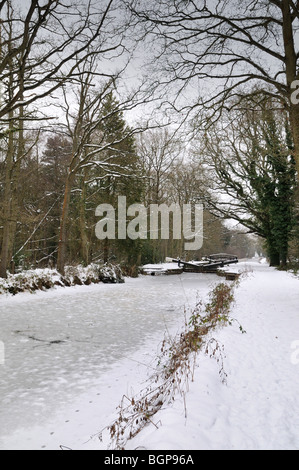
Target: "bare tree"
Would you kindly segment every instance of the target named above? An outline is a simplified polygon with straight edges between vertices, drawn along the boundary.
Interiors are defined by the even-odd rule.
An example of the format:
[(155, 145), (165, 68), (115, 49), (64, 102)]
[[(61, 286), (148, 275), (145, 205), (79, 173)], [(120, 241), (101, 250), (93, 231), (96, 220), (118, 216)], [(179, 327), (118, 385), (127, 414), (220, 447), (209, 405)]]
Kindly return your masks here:
[[(17, 220), (17, 189), (21, 163), (26, 153), (24, 145), (24, 131), (29, 130), (32, 123), (52, 119), (51, 108), (62, 96), (61, 91), (65, 86), (82, 82), (84, 75), (81, 70), (86, 62), (98, 60), (98, 68), (93, 74), (106, 80), (113, 80), (116, 74), (108, 60), (120, 58), (124, 51), (123, 36), (116, 13), (119, 5), (118, 0), (109, 0), (98, 2), (91, 0), (66, 2), (59, 0), (47, 0), (42, 4), (37, 0), (32, 0), (22, 5), (16, 0), (5, 0), (0, 3), (0, 121), (2, 140), (6, 140), (3, 218), (2, 245), (1, 251), (0, 276), (6, 277), (12, 253)], [(75, 143), (75, 150), (80, 145)]]
[(141, 135), (138, 140), (138, 151), (142, 162), (143, 170), (148, 182), (147, 191), (148, 204), (152, 203), (157, 204), (164, 202), (166, 194), (166, 187), (168, 176), (171, 171), (174, 167), (178, 160), (183, 158), (184, 151), (183, 144), (176, 133), (166, 128), (151, 130)]
[[(7, 268), (11, 258), (13, 245), (17, 223), (17, 200), (18, 180), (20, 171), (21, 161), (25, 154), (24, 141), (24, 107), (21, 103), (17, 110), (9, 109), (7, 120), (7, 127), (2, 137), (7, 142), (3, 145), (6, 147), (4, 188), (3, 201), (3, 231), (0, 266), (0, 277), (6, 277)], [(6, 85), (7, 89), (6, 94), (9, 100), (13, 95), (15, 88), (15, 80), (19, 81), (20, 100), (23, 98), (24, 82), (21, 70), (15, 69), (15, 64), (13, 58), (13, 28), (12, 24), (13, 18), (13, 11), (9, 1), (8, 3), (7, 14), (8, 22), (5, 26), (7, 34), (8, 43), (7, 48), (9, 56), (7, 64), (7, 80)]]
[[(83, 229), (85, 225), (84, 218), (84, 187), (87, 182), (88, 170), (95, 167), (101, 176), (91, 176), (90, 184), (98, 180), (103, 180), (109, 176), (116, 178), (122, 178), (131, 176), (131, 165), (123, 165), (119, 160), (118, 146), (136, 134), (147, 128), (148, 122), (143, 126), (127, 127), (121, 135), (110, 133), (109, 128), (105, 132), (105, 124), (114, 119), (118, 114), (134, 108), (143, 102), (145, 96), (141, 95), (141, 102), (138, 97), (138, 91), (132, 92), (128, 97), (123, 97), (121, 101), (110, 110), (105, 111), (104, 104), (114, 89), (119, 74), (111, 75), (111, 79), (101, 84), (98, 84), (97, 61), (94, 57), (88, 60), (79, 68), (81, 72), (74, 89), (75, 97), (64, 89), (64, 98), (65, 104), (61, 107), (65, 113), (66, 123), (62, 128), (65, 134), (72, 143), (72, 155), (66, 180), (60, 227), (57, 267), (62, 274), (65, 268), (67, 247), (67, 228), (71, 197), (71, 194), (76, 178), (80, 174), (84, 176), (81, 182), (81, 189), (82, 193), (80, 211), (80, 221), (82, 241), (85, 245), (85, 260), (87, 260), (88, 241)], [(73, 105), (76, 100), (77, 105)]]
[[(169, 2), (158, 0), (151, 2), (132, 0), (129, 4), (144, 37), (145, 31), (150, 35), (150, 39), (155, 45), (155, 68), (161, 70), (159, 85), (168, 89), (175, 85), (175, 96), (172, 100), (172, 105), (181, 112), (187, 113), (201, 109), (205, 109), (205, 125), (217, 120), (224, 110), (233, 105), (230, 98), (235, 97), (234, 106), (239, 106), (239, 102), (246, 93), (252, 93), (253, 88), (266, 90), (267, 95), (280, 101), (281, 105), (289, 111), (294, 144), (294, 154), (299, 176), (299, 103), (291, 99), (293, 91), (292, 86), (298, 77), (298, 67), (299, 53), (297, 40), (299, 24), (299, 2), (291, 0), (204, 0), (176, 0)], [(200, 89), (196, 100), (192, 100), (195, 87)], [(201, 120), (198, 125), (204, 125)], [(189, 90), (190, 83), (193, 87)]]
[(19, 108), (20, 103), (28, 105), (39, 102), (39, 107), (42, 100), (51, 95), (63, 85), (76, 79), (78, 75), (78, 67), (89, 57), (96, 55), (102, 59), (123, 52), (122, 34), (116, 35), (115, 17), (118, 0), (108, 0), (99, 3), (92, 0), (64, 2), (60, 0), (48, 0), (41, 6), (39, 0), (31, 0), (29, 5), (20, 6), (17, 0), (7, 0), (2, 3), (1, 13), (0, 82), (5, 84), (9, 76), (9, 64), (14, 63), (15, 71), (19, 71), (18, 76), (14, 84), (14, 91), (10, 96), (4, 95), (0, 109), (0, 118), (6, 117), (9, 112)]

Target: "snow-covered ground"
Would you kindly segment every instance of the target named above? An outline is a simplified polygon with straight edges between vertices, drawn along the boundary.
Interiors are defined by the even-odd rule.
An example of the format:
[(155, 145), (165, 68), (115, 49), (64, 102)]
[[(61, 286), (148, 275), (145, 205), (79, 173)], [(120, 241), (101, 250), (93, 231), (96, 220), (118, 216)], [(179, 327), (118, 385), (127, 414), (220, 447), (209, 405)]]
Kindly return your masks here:
[(128, 443), (127, 449), (145, 448), (150, 450), (159, 449), (175, 450), (198, 449), (295, 450), (299, 448), (299, 281), (290, 274), (278, 271), (258, 262), (249, 262), (246, 268), (254, 271), (248, 274), (236, 291), (236, 302), (231, 315), (238, 320), (247, 333), (241, 334), (237, 323), (216, 332), (215, 337), (224, 347), (225, 354), (224, 367), (227, 377), (227, 383), (223, 384), (219, 379), (217, 363), (203, 354), (199, 355), (194, 382), (190, 384), (190, 390), (186, 397), (186, 406), (180, 396), (172, 406), (158, 412), (155, 418), (155, 423), (159, 423), (157, 430), (154, 426), (148, 426), (135, 438)]
[[(21, 294), (14, 298), (2, 298), (0, 305), (1, 324), (0, 339), (5, 345), (5, 364), (0, 366), (0, 449), (57, 449), (61, 445), (76, 449), (107, 449), (107, 442), (100, 442), (97, 434), (117, 417), (116, 409), (123, 395), (131, 396), (143, 389), (158, 352), (166, 327), (173, 334), (180, 328), (184, 320), (184, 305), (192, 307), (198, 294), (204, 299), (213, 286), (223, 280), (213, 275), (199, 274), (185, 274), (178, 276), (142, 277), (138, 279), (128, 279), (124, 285), (102, 285), (61, 289), (33, 295)], [(201, 351), (198, 356), (194, 382), (190, 382), (185, 402), (179, 394), (173, 403), (162, 408), (152, 420), (157, 425), (150, 424), (126, 444), (126, 449), (173, 450), (200, 449), (299, 449), (299, 280), (287, 273), (277, 271), (256, 260), (238, 264), (239, 268), (248, 270), (235, 292), (236, 302), (231, 313), (248, 333), (241, 334), (238, 322), (213, 332), (213, 337), (225, 348), (224, 369), (227, 375), (226, 385), (219, 378), (219, 364)]]

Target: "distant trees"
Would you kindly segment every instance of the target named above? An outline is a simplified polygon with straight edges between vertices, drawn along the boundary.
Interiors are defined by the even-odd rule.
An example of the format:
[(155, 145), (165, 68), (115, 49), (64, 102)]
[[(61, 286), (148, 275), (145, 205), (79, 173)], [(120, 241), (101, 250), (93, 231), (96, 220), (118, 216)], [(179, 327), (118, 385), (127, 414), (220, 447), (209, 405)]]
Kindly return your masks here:
[[(178, 202), (177, 198), (169, 194), (170, 188), (170, 179), (174, 174), (177, 165), (183, 161), (184, 149), (182, 138), (181, 138), (168, 128), (162, 128), (149, 131), (140, 135), (137, 141), (137, 148), (141, 163), (144, 185), (144, 204), (148, 207), (152, 204), (160, 205), (164, 203), (170, 204), (174, 202)], [(182, 241), (178, 240), (172, 240), (172, 229), (170, 229), (170, 235), (171, 241), (161, 239), (161, 233), (155, 234), (158, 240), (150, 240), (150, 233), (148, 233), (148, 238), (147, 242), (143, 243), (143, 258), (145, 262), (154, 261), (161, 261), (167, 256), (177, 256), (181, 255), (182, 247)], [(170, 228), (172, 220), (170, 217)]]
[(166, 128), (163, 128), (149, 131), (140, 135), (138, 139), (138, 149), (144, 174), (146, 177), (145, 183), (148, 203), (160, 204), (165, 198), (165, 185), (167, 180), (173, 169), (179, 162), (183, 160), (184, 152), (184, 145), (182, 136), (178, 135)]
[[(178, 158), (178, 147), (172, 143), (170, 132), (150, 131), (148, 135), (148, 154), (146, 154), (145, 138), (137, 138), (126, 122), (114, 93), (108, 91), (97, 113), (97, 123), (89, 140), (85, 142), (86, 148), (78, 160), (78, 165), (69, 190), (68, 181), (74, 156), (73, 137), (63, 126), (37, 140), (37, 135), (25, 135), (26, 155), (22, 161), (18, 190), (18, 211), (16, 236), (12, 250), (12, 259), (16, 267), (56, 266), (58, 257), (62, 215), (65, 217), (66, 238), (64, 260), (66, 264), (115, 261), (120, 262), (125, 266), (136, 267), (143, 263), (164, 261), (165, 256), (195, 258), (199, 258), (214, 251), (230, 251), (232, 236), (231, 231), (206, 209), (204, 215), (204, 244), (201, 251), (188, 253), (184, 251), (184, 239), (174, 241), (171, 230), (169, 240), (162, 240), (159, 233), (157, 240), (152, 240), (148, 231), (146, 240), (118, 239), (117, 226), (116, 222), (116, 240), (98, 240), (95, 235), (95, 225), (98, 221), (95, 215), (95, 208), (103, 203), (117, 207), (118, 196), (127, 196), (127, 206), (136, 203), (141, 203), (147, 207), (154, 202), (158, 204), (169, 204), (176, 203), (180, 205), (198, 202), (198, 197), (202, 196), (204, 185), (202, 169), (195, 163), (190, 162), (180, 142), (180, 150), (182, 154)], [(163, 142), (163, 152), (153, 153), (150, 136), (154, 137), (152, 142)], [(68, 190), (69, 202), (67, 215), (62, 207)], [(155, 155), (160, 164), (157, 168), (149, 163)], [(70, 130), (74, 130), (76, 121), (73, 120)], [(159, 192), (157, 193), (157, 177), (159, 175)], [(238, 251), (247, 254), (245, 247)], [(167, 139), (160, 139), (163, 134)], [(162, 179), (160, 171), (163, 167)]]
[[(205, 180), (206, 176), (201, 163), (196, 158), (192, 159), (190, 152), (183, 144), (183, 137), (179, 133), (164, 129), (148, 132), (137, 139), (137, 149), (140, 155), (145, 181), (144, 203), (147, 207), (151, 204), (167, 205), (176, 204), (183, 210), (183, 205), (191, 204), (193, 208), (196, 203), (205, 203), (209, 198), (210, 190)], [(203, 256), (216, 252), (230, 251), (232, 238), (232, 233), (229, 228), (224, 225), (222, 220), (211, 213), (211, 207), (205, 204), (203, 219), (203, 248), (197, 251), (185, 252), (184, 247), (185, 241), (183, 236), (178, 240), (174, 239), (172, 229), (172, 220), (170, 216), (170, 236), (168, 240), (162, 240), (160, 231), (157, 240), (151, 240), (148, 233), (148, 239), (142, 243), (142, 259), (143, 263), (164, 261), (165, 257), (199, 259)], [(249, 253), (253, 255), (250, 241), (245, 234), (240, 234), (240, 242), (234, 244), (234, 250), (238, 245), (238, 252), (244, 256)], [(241, 245), (241, 238), (247, 243), (247, 249)]]

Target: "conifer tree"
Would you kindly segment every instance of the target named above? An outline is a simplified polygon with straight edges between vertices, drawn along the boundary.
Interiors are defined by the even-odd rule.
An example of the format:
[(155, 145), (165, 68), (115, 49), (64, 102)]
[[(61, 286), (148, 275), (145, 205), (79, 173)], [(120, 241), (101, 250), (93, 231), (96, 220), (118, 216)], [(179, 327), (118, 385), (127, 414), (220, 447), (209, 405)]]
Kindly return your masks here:
[[(92, 138), (94, 143), (98, 142), (105, 150), (97, 156), (92, 167), (84, 177), (85, 190), (80, 192), (88, 202), (88, 207), (90, 208), (88, 226), (89, 234), (93, 234), (94, 210), (96, 206), (103, 203), (110, 204), (116, 209), (118, 205), (118, 196), (126, 196), (127, 206), (140, 202), (143, 188), (140, 176), (141, 171), (137, 154), (133, 132), (127, 124), (119, 103), (112, 91), (105, 96), (100, 112), (99, 124)], [(100, 243), (97, 239), (92, 240), (93, 249), (102, 252), (102, 259), (106, 262), (112, 259), (122, 260), (131, 265), (137, 263), (141, 248), (140, 240), (133, 241), (129, 239), (119, 240), (116, 231), (116, 240), (104, 240)]]

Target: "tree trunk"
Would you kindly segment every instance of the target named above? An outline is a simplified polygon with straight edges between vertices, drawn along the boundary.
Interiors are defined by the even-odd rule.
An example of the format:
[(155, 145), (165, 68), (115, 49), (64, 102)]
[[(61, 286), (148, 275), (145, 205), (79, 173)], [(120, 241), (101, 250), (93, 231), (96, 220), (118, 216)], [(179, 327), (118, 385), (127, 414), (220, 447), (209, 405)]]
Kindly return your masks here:
[[(24, 106), (20, 105), (18, 109), (18, 115), (14, 121), (14, 110), (8, 113), (9, 122), (8, 127), (9, 134), (8, 139), (8, 147), (6, 157), (6, 168), (3, 207), (4, 205), (4, 220), (0, 267), (0, 277), (7, 278), (7, 271), (13, 256), (13, 249), (17, 225), (18, 211), (18, 190), (19, 178), (21, 167), (21, 161), (24, 154)], [(10, 98), (13, 92), (15, 80), (18, 78), (19, 82), (20, 96), (20, 101), (23, 102), (24, 78), (24, 71), (21, 66), (17, 77), (14, 72), (13, 60), (10, 57), (9, 64), (9, 82), (8, 91)], [(18, 140), (15, 139), (15, 127), (18, 126)], [(11, 29), (9, 33), (10, 41), (12, 36)], [(11, 42), (8, 49), (12, 48)], [(17, 143), (17, 151), (14, 149)]]
[[(12, 260), (14, 253), (14, 246), (17, 229), (17, 226), (19, 214), (19, 184), (21, 168), (21, 162), (23, 157), (25, 153), (24, 130), (24, 111), (23, 106), (20, 106), (19, 112), (18, 131), (18, 141), (17, 143), (18, 147), (17, 151), (16, 160), (13, 164), (13, 169), (11, 177), (11, 212), (10, 235), (10, 239), (8, 255), (8, 261), (9, 265)], [(21, 99), (24, 98), (22, 94)]]
[(7, 271), (10, 260), (9, 255), (11, 244), (11, 217), (13, 193), (12, 188), (12, 180), (14, 157), (14, 146), (13, 123), (13, 114), (11, 111), (9, 114), (10, 121), (9, 122), (9, 128), (8, 147), (6, 156), (5, 179), (4, 196), (3, 200), (4, 216), (3, 232), (1, 253), (0, 270), (0, 277), (7, 278)]
[(280, 266), (285, 267), (287, 266), (287, 261), (288, 259), (287, 254), (284, 250), (280, 255)]
[[(10, 227), (9, 220), (6, 215), (4, 224), (3, 235), (1, 254), (0, 271), (0, 277), (6, 279), (7, 277), (7, 272), (9, 261), (10, 232)], [(6, 214), (10, 211), (9, 210), (9, 206), (5, 211)]]
[(108, 263), (109, 259), (109, 241), (107, 237), (104, 241), (104, 246), (103, 259), (104, 263)]
[(61, 219), (60, 226), (60, 231), (58, 248), (57, 269), (60, 274), (64, 275), (65, 271), (66, 258), (67, 246), (67, 224), (70, 205), (71, 191), (74, 179), (74, 175), (70, 172), (67, 177), (65, 188)]
[(7, 163), (5, 190), (4, 201), (4, 224), (1, 254), (0, 269), (0, 277), (5, 278), (7, 277), (7, 271), (13, 256), (13, 252), (18, 219), (18, 190), (20, 170), (20, 158), (15, 162), (11, 161)]
[(280, 253), (277, 251), (272, 251), (269, 253), (270, 265), (272, 267), (276, 267), (280, 266)]
[(84, 176), (82, 176), (81, 191), (80, 205), (79, 218), (79, 225), (81, 240), (81, 257), (83, 262), (85, 266), (88, 266), (90, 257), (89, 241), (86, 230), (86, 187), (85, 183), (86, 179), (86, 169), (84, 169)]
[(267, 252), (271, 268), (272, 267), (276, 267), (280, 266), (280, 261), (281, 257), (280, 256), (280, 252), (276, 245), (274, 237), (270, 235), (267, 239), (266, 243), (267, 247)]

